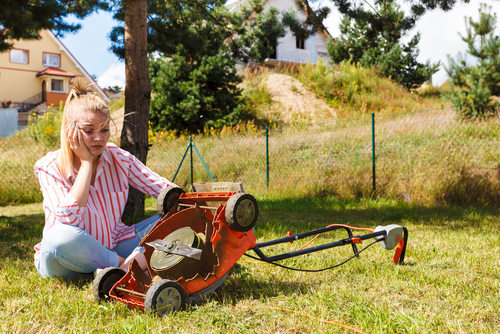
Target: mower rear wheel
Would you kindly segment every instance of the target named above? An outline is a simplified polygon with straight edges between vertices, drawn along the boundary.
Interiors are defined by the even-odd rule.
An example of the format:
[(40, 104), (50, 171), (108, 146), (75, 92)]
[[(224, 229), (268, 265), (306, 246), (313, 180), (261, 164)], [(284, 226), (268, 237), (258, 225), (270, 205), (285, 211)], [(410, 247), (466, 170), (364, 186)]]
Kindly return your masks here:
[(161, 191), (157, 199), (157, 211), (159, 215), (163, 218), (170, 210), (176, 203), (181, 195), (186, 192), (184, 190), (178, 187), (168, 187)]
[(237, 193), (230, 197), (226, 204), (225, 215), (226, 221), (231, 228), (238, 231), (245, 232), (251, 230), (254, 226), (256, 224), (259, 212), (257, 202), (253, 196), (249, 194), (245, 193)]
[(180, 284), (174, 281), (166, 279), (162, 279), (152, 284), (146, 293), (144, 304), (145, 311), (161, 317), (167, 314), (172, 314), (183, 309), (185, 307), (186, 297), (184, 290)]
[(121, 269), (113, 267), (109, 267), (104, 269), (97, 274), (93, 282), (93, 290), (92, 288), (94, 298), (99, 301), (103, 300), (107, 300), (109, 297), (109, 293), (114, 285), (127, 273)]

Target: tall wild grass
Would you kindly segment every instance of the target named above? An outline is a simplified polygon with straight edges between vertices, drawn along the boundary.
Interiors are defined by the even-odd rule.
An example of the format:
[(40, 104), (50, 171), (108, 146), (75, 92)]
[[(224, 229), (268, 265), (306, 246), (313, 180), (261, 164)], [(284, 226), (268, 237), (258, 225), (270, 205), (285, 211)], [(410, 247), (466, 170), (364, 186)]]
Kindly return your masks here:
[[(500, 132), (499, 121), (495, 119), (479, 122), (462, 122), (457, 120), (451, 109), (380, 115), (375, 117), (375, 188), (373, 188), (372, 130), (371, 117), (339, 120), (332, 124), (296, 127), (270, 127), (268, 140), (269, 170), (266, 163), (266, 133), (250, 122), (218, 130), (209, 128), (192, 138), (196, 149), (187, 150), (190, 138), (187, 133), (177, 138), (168, 133), (150, 133), (151, 148), (148, 154), (147, 165), (169, 179), (173, 179), (181, 187), (189, 190), (191, 181), (191, 159), (193, 163), (193, 179), (194, 183), (211, 182), (210, 174), (218, 181), (242, 182), (246, 191), (256, 195), (271, 198), (330, 197), (344, 199), (367, 198), (390, 198), (425, 204), (465, 203), (496, 206), (500, 204), (499, 162), (500, 158)], [(34, 162), (48, 152), (58, 148), (58, 143), (49, 146), (45, 141), (31, 137), (28, 131), (21, 131), (16, 136), (0, 139), (0, 176), (2, 180), (0, 204), (36, 202), (41, 200), (38, 183), (33, 174)], [(206, 163), (208, 173), (201, 159)]]

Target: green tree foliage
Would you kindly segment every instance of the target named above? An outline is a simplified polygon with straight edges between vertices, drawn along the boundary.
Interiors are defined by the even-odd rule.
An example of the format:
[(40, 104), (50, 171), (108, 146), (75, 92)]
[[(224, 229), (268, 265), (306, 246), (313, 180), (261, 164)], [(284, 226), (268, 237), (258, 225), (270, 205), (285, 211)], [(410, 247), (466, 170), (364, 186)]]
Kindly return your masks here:
[[(346, 8), (340, 10), (344, 15), (340, 25), (341, 37), (336, 41), (330, 40), (327, 46), (328, 52), (333, 62), (338, 63), (348, 60), (360, 64), (365, 67), (378, 66), (382, 75), (390, 77), (408, 89), (422, 84), (433, 74), (437, 72), (440, 63), (431, 64), (429, 60), (425, 63), (419, 63), (417, 59), (419, 52), (417, 45), (420, 39), (419, 32), (406, 44), (401, 42), (402, 37), (406, 36), (415, 25), (416, 20), (424, 13), (424, 7), (418, 6), (413, 6), (410, 15), (406, 16), (395, 1), (376, 1), (376, 6), (367, 11), (364, 7)], [(339, 6), (347, 1), (334, 1)]]
[(500, 40), (499, 36), (494, 36), (494, 32), (497, 19), (495, 14), (491, 15), (491, 6), (488, 11), (487, 5), (482, 4), (479, 9), (479, 19), (476, 23), (471, 17), (465, 19), (467, 34), (466, 36), (462, 36), (462, 40), (468, 45), (467, 53), (471, 55), (477, 59), (477, 65), (471, 65), (463, 55), (459, 54), (456, 60), (448, 56), (449, 66), (445, 68), (450, 78), (448, 81), (450, 89), (444, 93), (445, 98), (449, 100), (461, 118), (480, 118), (492, 115), (499, 106), (496, 102), (491, 99), (492, 95), (500, 96)]
[(38, 32), (43, 29), (49, 29), (60, 35), (67, 32), (75, 32), (82, 26), (79, 24), (72, 24), (65, 21), (65, 19), (68, 15), (72, 14), (79, 18), (82, 18), (98, 9), (107, 9), (108, 5), (105, 1), (99, 0), (87, 0), (83, 1), (79, 0), (0, 0), (0, 52), (4, 52), (11, 48), (13, 43), (8, 40), (16, 40), (24, 39), (28, 40), (39, 39)]
[(204, 55), (197, 59), (190, 62), (188, 58), (182, 56), (180, 51), (167, 61), (161, 59), (151, 60), (150, 65), (150, 72), (152, 91), (150, 118), (155, 131), (163, 129), (182, 131), (186, 130), (192, 134), (205, 127), (220, 128), (225, 125), (232, 125), (238, 122), (241, 107), (239, 102), (241, 90), (235, 86), (241, 82), (241, 77), (235, 72), (235, 64), (236, 60), (220, 49), (218, 53), (213, 55)]
[(108, 86), (107, 89), (112, 91), (116, 93), (120, 92), (122, 89), (123, 88), (117, 85), (113, 85), (115, 86)]
[(323, 22), (328, 16), (330, 13), (330, 8), (323, 6), (315, 10), (310, 6), (310, 2), (315, 2), (316, 0), (311, 1), (295, 0), (296, 6), (300, 11), (306, 15), (306, 18), (303, 22), (296, 17), (297, 11), (293, 8), (291, 8), (282, 14), (282, 21), (284, 25), (288, 27), (294, 36), (305, 40), (307, 38), (312, 34), (318, 31), (321, 31), (325, 29)]
[[(263, 13), (263, 0), (253, 0), (237, 11), (229, 12), (224, 0), (194, 0), (176, 1), (156, 0), (149, 2), (148, 31), (148, 51), (159, 56), (150, 59), (150, 75), (152, 83), (152, 96), (150, 112), (150, 119), (155, 130), (163, 129), (195, 132), (207, 126), (220, 127), (238, 122), (241, 106), (241, 90), (236, 87), (242, 81), (235, 69), (236, 60), (262, 62), (275, 50), (278, 38), (283, 37), (285, 33), (284, 26), (278, 19), (279, 12), (275, 7)], [(123, 40), (124, 27), (117, 27), (111, 32), (112, 50), (119, 56), (124, 57)], [(119, 11), (115, 17), (122, 20), (124, 11)]]

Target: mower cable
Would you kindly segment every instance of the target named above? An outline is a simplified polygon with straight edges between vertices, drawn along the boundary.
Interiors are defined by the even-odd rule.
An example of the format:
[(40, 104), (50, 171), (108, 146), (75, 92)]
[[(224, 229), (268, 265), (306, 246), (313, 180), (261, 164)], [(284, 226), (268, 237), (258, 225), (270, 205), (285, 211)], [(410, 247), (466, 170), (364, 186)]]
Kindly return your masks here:
[[(342, 227), (344, 227), (349, 229), (358, 230), (364, 230), (369, 231), (373, 233), (374, 231), (375, 230), (371, 228), (367, 228), (353, 227), (348, 225), (340, 224), (332, 224), (325, 227), (328, 228), (335, 226)], [(321, 235), (321, 233), (319, 233), (311, 240), (299, 249), (300, 250), (304, 249)]]
[(332, 321), (322, 319), (303, 312), (298, 311), (289, 309), (270, 306), (250, 306), (235, 304), (232, 305), (235, 306), (243, 308), (264, 308), (276, 310), (280, 311), (293, 313), (299, 315), (300, 315), (314, 319), (322, 323), (333, 325), (347, 329), (360, 334), (367, 334), (358, 329)]
[(335, 268), (344, 264), (348, 262), (354, 258), (362, 252), (376, 243), (379, 242), (383, 241), (383, 239), (379, 239), (381, 240), (376, 240), (357, 252), (357, 254), (355, 254), (341, 263), (328, 267), (320, 269), (303, 269), (290, 267), (279, 264), (275, 262), (266, 262), (259, 258), (245, 253), (244, 255), (253, 259), (260, 261), (264, 263), (268, 263), (286, 269), (295, 271), (306, 272), (319, 272)]

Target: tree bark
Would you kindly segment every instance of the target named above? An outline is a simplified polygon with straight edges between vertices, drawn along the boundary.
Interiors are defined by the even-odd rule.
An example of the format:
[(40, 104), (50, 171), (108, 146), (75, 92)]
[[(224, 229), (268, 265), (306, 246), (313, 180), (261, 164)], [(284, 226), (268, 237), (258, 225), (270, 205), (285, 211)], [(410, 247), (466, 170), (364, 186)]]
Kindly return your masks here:
[[(125, 0), (125, 32), (124, 36), (125, 58), (126, 77), (125, 98), (125, 117), (121, 134), (120, 143), (121, 147), (135, 156), (142, 162), (146, 164), (148, 150), (148, 128), (151, 87), (148, 70), (147, 35), (147, 0)], [(141, 192), (131, 187), (124, 215), (133, 217), (144, 214), (144, 207), (145, 195)]]

